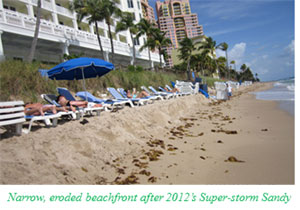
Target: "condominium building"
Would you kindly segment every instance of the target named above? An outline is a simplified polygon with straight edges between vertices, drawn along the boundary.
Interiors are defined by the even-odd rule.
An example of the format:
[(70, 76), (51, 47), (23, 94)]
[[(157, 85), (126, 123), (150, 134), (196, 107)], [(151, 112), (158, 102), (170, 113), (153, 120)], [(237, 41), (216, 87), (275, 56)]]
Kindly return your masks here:
[[(72, 0), (41, 0), (42, 5), (41, 12), (41, 21), (37, 46), (35, 55), (35, 59), (47, 63), (57, 63), (63, 60), (63, 54), (75, 54), (90, 57), (97, 57), (102, 58), (95, 30), (95, 24), (89, 24), (85, 18), (81, 23), (77, 23), (77, 16), (75, 12), (69, 10), (69, 5)], [(0, 0), (0, 59), (10, 58), (17, 59), (24, 59), (29, 52), (35, 29), (37, 8), (37, 0)], [(132, 61), (132, 48), (133, 44), (131, 40), (129, 31), (115, 32), (115, 29), (118, 19), (113, 17), (112, 26), (113, 42), (115, 50), (114, 64), (129, 65)], [(143, 16), (142, 4), (140, 0), (120, 0), (118, 7), (123, 11), (132, 12), (137, 23)], [(105, 59), (109, 59), (111, 52), (111, 48), (108, 31), (108, 27), (103, 20), (102, 22), (98, 22), (99, 32), (105, 55)], [(149, 62), (148, 50), (139, 52), (140, 45), (142, 45), (146, 37), (142, 37), (135, 41), (137, 64), (147, 66)], [(159, 63), (159, 53), (153, 52), (150, 57), (154, 63)]]
[(154, 13), (154, 9), (149, 5), (149, 1), (147, 0), (141, 0), (141, 4), (142, 8), (143, 17), (149, 21), (151, 23), (152, 23), (156, 25), (155, 15)]
[(171, 39), (172, 43), (172, 47), (169, 47), (166, 49), (169, 56), (169, 58), (166, 62), (166, 65), (170, 67), (173, 66), (173, 62), (171, 56), (173, 49), (177, 49), (179, 47), (179, 42), (186, 37), (191, 38), (203, 35), (203, 30), (202, 26), (198, 24), (198, 18), (196, 13), (192, 13), (190, 5), (189, 0), (165, 0), (163, 3), (158, 0), (156, 3), (156, 8), (158, 20), (158, 25), (161, 31), (165, 31), (167, 37)]

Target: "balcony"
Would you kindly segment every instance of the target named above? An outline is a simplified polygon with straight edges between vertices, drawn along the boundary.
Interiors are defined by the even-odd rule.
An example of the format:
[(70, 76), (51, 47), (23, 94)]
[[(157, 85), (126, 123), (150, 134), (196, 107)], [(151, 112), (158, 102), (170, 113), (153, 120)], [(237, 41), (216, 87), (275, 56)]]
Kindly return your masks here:
[(58, 14), (67, 16), (72, 18), (73, 17), (73, 13), (68, 9), (61, 6), (57, 6), (56, 4), (56, 10)]
[[(53, 10), (53, 8), (51, 2), (44, 0), (42, 0), (41, 4), (43, 9), (49, 10)], [(36, 6), (37, 6), (37, 2), (39, 1), (36, 0), (31, 0), (32, 4)]]
[[(39, 38), (51, 41), (58, 43), (62, 43), (68, 41), (71, 45), (94, 49), (99, 50), (97, 36), (91, 33), (85, 31), (77, 30), (71, 27), (62, 25), (57, 25), (53, 22), (42, 19), (41, 20)], [(36, 19), (24, 14), (9, 10), (5, 9), (2, 11), (0, 11), (0, 21), (1, 29), (5, 32), (27, 36), (32, 36), (35, 29)], [(129, 57), (132, 55), (131, 50), (127, 43), (122, 42), (114, 40), (115, 53)], [(110, 51), (111, 49), (110, 42), (109, 38), (101, 37), (102, 44), (105, 51)], [(136, 47), (137, 52), (137, 58), (141, 59), (148, 60), (148, 51), (146, 50), (138, 53), (139, 47)], [(154, 62), (159, 62), (159, 55), (156, 53), (151, 53), (151, 56)]]

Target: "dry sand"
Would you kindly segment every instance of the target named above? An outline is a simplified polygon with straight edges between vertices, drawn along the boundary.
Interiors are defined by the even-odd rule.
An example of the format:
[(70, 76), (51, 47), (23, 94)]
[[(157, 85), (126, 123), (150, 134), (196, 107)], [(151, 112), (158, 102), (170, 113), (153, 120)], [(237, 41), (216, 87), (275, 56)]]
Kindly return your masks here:
[(166, 101), (159, 101), (146, 106), (133, 108), (127, 107), (115, 113), (102, 112), (100, 117), (95, 116), (86, 119), (90, 122), (82, 126), (79, 121), (61, 121), (57, 128), (45, 128), (38, 126), (32, 133), (18, 137), (11, 137), (0, 140), (0, 184), (157, 184), (294, 184), (294, 117), (279, 109), (276, 102), (256, 100), (254, 95), (248, 93), (254, 90), (261, 90), (271, 88), (271, 83), (266, 84), (258, 84), (233, 92), (235, 96), (229, 101), (218, 103), (214, 103), (200, 95), (183, 97)]

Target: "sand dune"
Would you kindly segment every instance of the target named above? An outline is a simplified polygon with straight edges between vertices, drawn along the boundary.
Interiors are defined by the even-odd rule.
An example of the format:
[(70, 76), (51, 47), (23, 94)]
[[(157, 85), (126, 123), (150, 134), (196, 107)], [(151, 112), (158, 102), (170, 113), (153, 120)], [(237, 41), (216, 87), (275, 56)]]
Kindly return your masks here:
[[(249, 184), (289, 184), (294, 182), (294, 156), (293, 152), (294, 144), (294, 135), (293, 118), (278, 109), (274, 102), (258, 101), (246, 92), (270, 87), (270, 84), (257, 84), (251, 87), (240, 89), (230, 101), (220, 103), (214, 103), (200, 95), (182, 97), (166, 101), (159, 101), (146, 106), (131, 108), (127, 107), (114, 113), (102, 112), (100, 117), (87, 117), (88, 123), (83, 125), (78, 121), (61, 122), (56, 128), (45, 128), (37, 127), (31, 134), (8, 138), (0, 140), (0, 183), (5, 184), (151, 184)], [(287, 156), (279, 158), (277, 151)], [(284, 120), (286, 126), (280, 126)], [(273, 162), (277, 161), (276, 167)], [(284, 168), (285, 173), (281, 172)]]

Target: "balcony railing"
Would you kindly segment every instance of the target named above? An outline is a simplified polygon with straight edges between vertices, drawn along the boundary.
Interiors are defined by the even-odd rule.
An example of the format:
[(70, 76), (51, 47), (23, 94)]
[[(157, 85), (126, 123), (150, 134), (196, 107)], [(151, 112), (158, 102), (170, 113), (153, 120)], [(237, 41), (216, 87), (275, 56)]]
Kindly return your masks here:
[[(53, 37), (57, 37), (57, 41), (59, 42), (63, 39), (69, 40), (70, 44), (84, 46), (84, 44), (88, 44), (88, 46), (98, 45), (97, 36), (91, 33), (84, 31), (77, 30), (68, 26), (58, 25), (52, 22), (47, 20), (41, 19), (40, 30), (41, 34), (45, 37), (48, 35), (52, 36), (53, 41)], [(3, 26), (2, 30), (7, 31), (13, 33), (18, 33), (22, 34), (22, 29), (33, 31), (35, 30), (36, 19), (24, 14), (9, 10), (4, 9), (3, 11), (0, 11), (0, 24)], [(127, 43), (125, 43), (114, 40), (115, 53), (128, 56), (132, 56), (132, 47), (129, 47)], [(137, 45), (136, 50), (137, 54), (137, 58), (144, 59), (148, 60), (148, 51), (146, 50), (138, 52), (139, 48)], [(102, 44), (104, 49), (110, 51), (111, 47), (109, 38), (101, 37)], [(158, 62), (159, 60), (159, 55), (156, 53), (151, 53), (151, 57), (153, 61)], [(6, 27), (6, 26), (10, 26), (10, 30)]]
[[(42, 0), (41, 5), (43, 6), (41, 7), (47, 10), (50, 10), (48, 9), (52, 10), (53, 8), (51, 3), (45, 0)], [(31, 2), (35, 5), (37, 5), (38, 0), (31, 0)]]
[(73, 13), (68, 9), (64, 7), (56, 5), (56, 9), (57, 13), (62, 14), (60, 15), (65, 15), (71, 17), (73, 17)]

